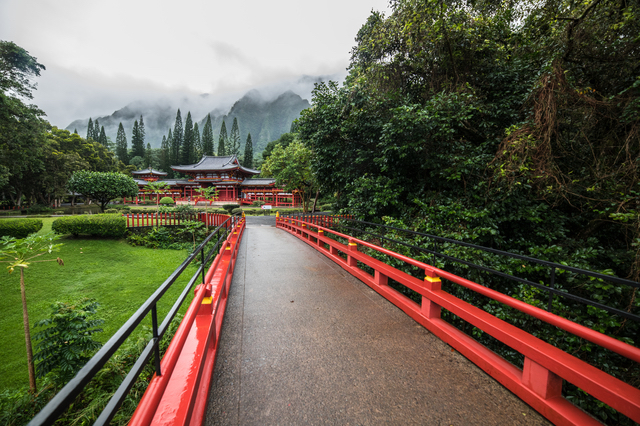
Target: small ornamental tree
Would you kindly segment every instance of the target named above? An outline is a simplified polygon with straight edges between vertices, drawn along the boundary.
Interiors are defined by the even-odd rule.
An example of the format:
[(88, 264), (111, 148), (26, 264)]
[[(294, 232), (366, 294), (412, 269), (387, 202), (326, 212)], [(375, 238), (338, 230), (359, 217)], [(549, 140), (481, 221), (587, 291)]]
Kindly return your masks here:
[(119, 173), (111, 172), (97, 172), (82, 170), (74, 173), (67, 184), (70, 191), (79, 193), (99, 203), (102, 213), (110, 201), (116, 198), (125, 197), (135, 197), (138, 193), (138, 186), (132, 177)]
[[(211, 202), (216, 200), (219, 195), (218, 190), (215, 186), (211, 186), (206, 188), (197, 188), (196, 191), (200, 197), (205, 198), (206, 200)], [(205, 213), (208, 219), (208, 208), (209, 204), (205, 204)], [(208, 220), (206, 220), (206, 229), (208, 234)]]
[(165, 193), (168, 188), (169, 188), (169, 184), (167, 182), (161, 181), (154, 181), (152, 182), (148, 182), (146, 186), (146, 189), (150, 191), (152, 193), (156, 193), (156, 199), (157, 203), (156, 204), (158, 205), (160, 201), (160, 195)]
[(10, 237), (4, 237), (0, 240), (2, 245), (0, 248), (0, 262), (10, 264), (7, 268), (10, 274), (16, 268), (20, 268), (20, 285), (23, 315), (23, 323), (26, 347), (29, 379), (30, 392), (35, 394), (37, 392), (35, 371), (29, 323), (29, 319), (26, 296), (26, 289), (24, 275), (24, 271), (31, 263), (35, 263), (53, 261), (57, 261), (59, 265), (63, 265), (63, 261), (59, 258), (53, 259), (33, 260), (37, 257), (57, 251), (62, 244), (54, 244), (53, 242), (60, 237), (52, 232), (43, 235), (39, 235), (33, 234), (23, 239), (17, 239)]

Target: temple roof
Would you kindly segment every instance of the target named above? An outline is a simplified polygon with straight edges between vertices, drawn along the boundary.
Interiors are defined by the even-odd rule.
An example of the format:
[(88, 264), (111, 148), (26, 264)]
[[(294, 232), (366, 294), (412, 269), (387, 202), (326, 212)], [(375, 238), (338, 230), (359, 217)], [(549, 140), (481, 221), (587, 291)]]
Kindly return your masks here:
[(275, 179), (267, 178), (260, 178), (256, 179), (248, 179), (244, 180), (241, 184), (241, 186), (265, 186), (274, 185), (275, 183)]
[(243, 167), (239, 163), (238, 158), (234, 155), (232, 156), (203, 156), (201, 160), (196, 164), (171, 166), (172, 169), (179, 172), (188, 173), (211, 171), (223, 171), (240, 170), (248, 174), (259, 174), (260, 171)]
[(132, 175), (143, 175), (148, 174), (161, 176), (165, 176), (168, 174), (167, 173), (156, 170), (151, 169), (153, 168), (147, 168), (147, 169), (136, 171), (131, 171)]
[[(168, 184), (170, 186), (177, 186), (181, 185), (185, 186), (189, 186), (200, 185), (196, 182), (189, 181), (185, 179), (169, 179), (165, 180), (161, 180), (157, 182), (164, 182)], [(134, 179), (135, 182), (140, 186), (145, 186), (149, 184), (149, 182), (141, 179)]]

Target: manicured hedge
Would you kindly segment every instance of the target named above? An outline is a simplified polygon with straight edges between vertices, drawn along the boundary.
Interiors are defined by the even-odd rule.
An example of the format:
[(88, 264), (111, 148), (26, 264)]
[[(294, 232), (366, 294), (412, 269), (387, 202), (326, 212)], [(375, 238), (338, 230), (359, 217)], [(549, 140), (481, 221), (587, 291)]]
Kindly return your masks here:
[(43, 227), (43, 223), (41, 219), (27, 218), (29, 219), (6, 219), (0, 220), (0, 237), (5, 236), (15, 237), (20, 239), (28, 236), (29, 234), (37, 232)]
[(242, 214), (243, 210), (240, 208), (234, 208), (231, 212), (231, 214), (235, 215), (236, 214)]
[(159, 200), (159, 204), (168, 205), (172, 205), (176, 202), (170, 197), (164, 197)]
[(55, 220), (52, 224), (52, 230), (59, 234), (71, 234), (75, 236), (82, 234), (87, 235), (119, 238), (124, 236), (126, 229), (126, 218), (118, 214), (100, 214), (96, 215), (88, 215), (68, 216)]

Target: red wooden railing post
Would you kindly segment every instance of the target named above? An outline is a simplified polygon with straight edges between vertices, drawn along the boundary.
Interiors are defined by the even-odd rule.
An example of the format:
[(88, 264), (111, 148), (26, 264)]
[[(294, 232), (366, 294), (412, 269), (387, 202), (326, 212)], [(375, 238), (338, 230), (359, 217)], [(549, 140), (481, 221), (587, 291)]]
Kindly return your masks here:
[[(421, 310), (424, 315), (428, 318), (440, 318), (441, 312), (441, 307), (423, 295), (422, 297)], [(427, 269), (425, 271), (426, 275), (424, 281), (425, 288), (432, 291), (437, 291), (441, 290), (441, 282), (440, 278), (436, 275), (434, 271)]]
[[(348, 247), (348, 251), (351, 252), (358, 251), (357, 243), (353, 242), (353, 239), (349, 239)], [(347, 254), (347, 265), (349, 266), (356, 267), (357, 265), (357, 260), (354, 258), (349, 254)]]
[(546, 400), (561, 396), (562, 390), (563, 379), (539, 364), (525, 356), (522, 374), (522, 383), (542, 398)]

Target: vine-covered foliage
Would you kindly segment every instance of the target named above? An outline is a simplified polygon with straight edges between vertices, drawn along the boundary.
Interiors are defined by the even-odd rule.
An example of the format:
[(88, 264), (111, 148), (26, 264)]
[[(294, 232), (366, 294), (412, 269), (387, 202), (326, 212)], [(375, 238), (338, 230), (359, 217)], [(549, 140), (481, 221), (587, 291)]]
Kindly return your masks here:
[[(579, 267), (638, 281), (640, 274), (640, 39), (640, 10), (635, 3), (622, 0), (595, 0), (585, 3), (551, 0), (541, 2), (441, 1), (393, 0), (391, 16), (373, 12), (357, 35), (347, 79), (343, 87), (331, 82), (316, 85), (312, 104), (299, 121), (299, 138), (313, 151), (312, 164), (321, 192), (336, 194), (336, 207), (359, 218)], [(603, 311), (554, 300), (554, 312), (637, 345), (638, 325), (611, 316)], [(590, 298), (639, 315), (640, 301), (636, 289), (569, 277), (561, 284)], [(529, 323), (494, 304), (474, 299), (474, 303), (499, 317), (509, 318), (573, 354), (594, 348), (581, 341)], [(534, 281), (548, 281), (548, 272), (514, 262), (496, 261), (464, 248), (443, 247), (451, 255), (470, 259), (513, 275), (523, 274)], [(593, 350), (587, 360), (637, 386), (637, 368), (611, 354)], [(487, 285), (498, 287), (510, 295), (537, 305), (543, 297), (527, 286), (510, 285), (473, 276)], [(608, 422), (624, 422), (615, 412), (584, 399), (580, 390), (568, 389), (566, 394)], [(517, 364), (509, 350), (487, 341), (489, 346)], [(470, 292), (458, 288), (456, 296), (472, 301)]]

